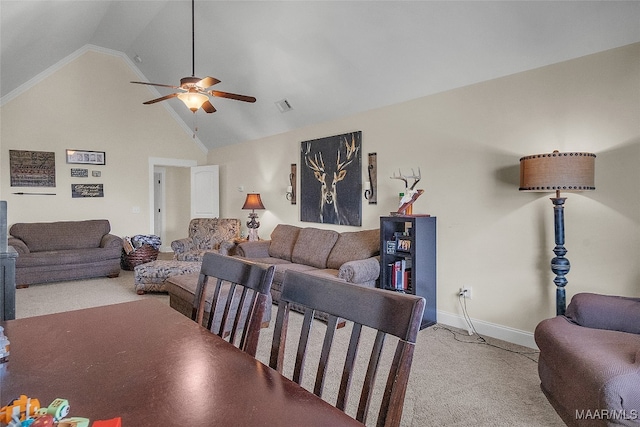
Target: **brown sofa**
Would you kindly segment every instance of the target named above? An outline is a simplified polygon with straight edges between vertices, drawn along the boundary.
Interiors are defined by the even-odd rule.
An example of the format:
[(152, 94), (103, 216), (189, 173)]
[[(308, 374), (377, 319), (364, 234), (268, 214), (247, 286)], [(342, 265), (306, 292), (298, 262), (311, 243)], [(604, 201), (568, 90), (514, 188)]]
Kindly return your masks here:
[(542, 390), (565, 423), (570, 426), (640, 426), (640, 298), (630, 298), (584, 293), (573, 296), (564, 316), (543, 320), (536, 328), (534, 336), (540, 351), (538, 366)]
[(8, 242), (18, 253), (16, 264), (16, 285), (21, 288), (31, 284), (99, 277), (117, 277), (120, 273), (120, 260), (122, 248), (122, 239), (110, 233), (110, 224), (108, 220), (99, 220), (71, 221), (40, 223), (16, 223), (11, 226)]
[(284, 274), (288, 270), (302, 271), (308, 274), (337, 278), (355, 285), (375, 287), (380, 272), (379, 259), (379, 248), (380, 234), (378, 229), (339, 233), (333, 230), (326, 230), (309, 227), (303, 228), (290, 225), (278, 224), (271, 234), (270, 240), (248, 241), (237, 244), (236, 255), (258, 262), (276, 266), (271, 291), (273, 302), (279, 302)]

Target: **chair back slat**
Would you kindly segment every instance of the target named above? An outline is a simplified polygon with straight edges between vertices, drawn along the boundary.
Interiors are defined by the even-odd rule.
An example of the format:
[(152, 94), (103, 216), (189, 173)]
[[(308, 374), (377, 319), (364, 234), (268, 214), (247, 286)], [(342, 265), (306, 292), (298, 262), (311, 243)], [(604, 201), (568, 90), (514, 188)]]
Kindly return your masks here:
[(354, 323), (346, 356), (338, 396), (336, 403), (336, 407), (341, 410), (344, 411), (346, 407), (346, 402), (348, 398), (351, 382), (359, 345), (362, 328), (361, 324)]
[(337, 327), (338, 320), (337, 316), (329, 315), (327, 322), (327, 326), (316, 375), (316, 380), (314, 388), (314, 394), (321, 397), (324, 385), (324, 382), (327, 370), (330, 351), (333, 343), (334, 334)]
[(321, 311), (329, 314), (314, 383), (314, 394), (321, 397), (328, 372), (330, 353), (339, 319), (344, 319), (354, 322), (344, 363), (335, 407), (345, 411), (353, 378), (363, 326), (377, 331), (368, 360), (366, 373), (363, 380), (355, 418), (365, 424), (376, 385), (376, 377), (380, 367), (386, 336), (391, 335), (398, 338), (393, 360), (389, 368), (376, 425), (392, 427), (400, 424), (403, 406), (416, 339), (425, 305), (424, 298), (377, 289), (362, 287), (327, 278), (294, 271), (286, 271), (282, 287), (271, 350), (270, 366), (282, 374), (285, 351), (285, 346), (291, 306), (302, 307), (305, 313), (298, 343), (293, 379), (298, 385), (302, 382), (314, 311)]
[[(364, 380), (356, 419), (364, 423), (366, 422), (366, 417), (368, 412), (376, 376), (381, 356), (386, 335), (383, 331), (378, 331), (372, 348), (367, 369), (366, 375)], [(392, 365), (390, 368), (390, 375), (392, 375), (393, 367)]]
[(211, 280), (215, 280), (215, 285), (209, 318), (207, 322), (207, 329), (235, 345), (240, 336), (239, 348), (255, 357), (264, 311), (270, 308), (267, 305), (275, 267), (256, 263), (240, 258), (230, 257), (214, 253), (205, 253), (193, 302), (192, 318), (202, 324), (205, 308), (206, 289)]
[(306, 358), (306, 352), (314, 314), (314, 310), (310, 309), (306, 309), (304, 315), (304, 319), (299, 341), (297, 350), (293, 376), (293, 381), (299, 384), (301, 384)]

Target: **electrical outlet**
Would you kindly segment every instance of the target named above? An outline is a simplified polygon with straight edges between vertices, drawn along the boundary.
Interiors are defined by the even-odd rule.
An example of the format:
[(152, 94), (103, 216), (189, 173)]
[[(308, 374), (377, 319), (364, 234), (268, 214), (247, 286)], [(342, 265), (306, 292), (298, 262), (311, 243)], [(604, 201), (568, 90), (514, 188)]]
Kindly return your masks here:
[(461, 288), (460, 287), (459, 296), (463, 296), (465, 298), (471, 299), (472, 297), (472, 288), (469, 286), (465, 286)]

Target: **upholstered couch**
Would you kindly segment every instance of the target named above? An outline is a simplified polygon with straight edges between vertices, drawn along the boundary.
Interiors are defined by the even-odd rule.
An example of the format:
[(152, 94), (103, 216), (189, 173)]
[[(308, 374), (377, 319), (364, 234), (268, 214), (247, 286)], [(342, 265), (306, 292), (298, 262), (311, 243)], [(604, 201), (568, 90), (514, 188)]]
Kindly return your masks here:
[(120, 237), (110, 234), (111, 228), (108, 220), (100, 219), (98, 220), (25, 223), (14, 223), (9, 230), (10, 236), (7, 243), (19, 253), (16, 262), (16, 285), (21, 288), (32, 284), (107, 276), (116, 278), (120, 273), (120, 259), (122, 248), (122, 241)]
[(379, 260), (379, 247), (380, 235), (378, 229), (339, 233), (333, 230), (326, 230), (309, 227), (303, 228), (291, 225), (278, 224), (272, 232), (269, 240), (249, 241), (241, 242), (236, 249), (236, 256), (244, 257), (256, 262), (275, 265), (275, 272), (271, 290), (273, 301), (279, 302), (284, 274), (288, 270), (302, 271), (309, 274), (337, 278), (355, 285), (374, 287), (380, 271)]
[(188, 237), (176, 240), (171, 243), (172, 250), (174, 251), (174, 259), (180, 261), (202, 261), (203, 257), (206, 252), (215, 252), (227, 255), (235, 246), (234, 239), (239, 239), (241, 226), (239, 219), (215, 218), (195, 218), (190, 221), (188, 229)]
[(628, 298), (587, 293), (575, 294), (567, 308), (565, 315), (543, 320), (536, 328), (534, 336), (540, 351), (538, 366), (542, 390), (565, 423), (570, 426), (610, 426), (615, 425), (640, 426), (640, 298)]

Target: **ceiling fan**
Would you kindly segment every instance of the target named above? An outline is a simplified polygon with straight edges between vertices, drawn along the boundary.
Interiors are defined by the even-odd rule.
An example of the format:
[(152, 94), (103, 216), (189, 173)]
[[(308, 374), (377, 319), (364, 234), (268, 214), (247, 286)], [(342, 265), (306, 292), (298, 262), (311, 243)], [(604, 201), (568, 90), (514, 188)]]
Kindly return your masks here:
[(148, 105), (176, 97), (183, 101), (188, 108), (195, 113), (200, 107), (207, 113), (214, 113), (216, 110), (209, 100), (209, 95), (216, 97), (232, 99), (252, 103), (256, 101), (255, 97), (207, 89), (221, 81), (213, 77), (206, 77), (202, 79), (195, 76), (195, 35), (194, 0), (192, 0), (192, 73), (191, 77), (184, 77), (180, 79), (180, 86), (176, 86), (163, 84), (133, 81), (130, 83), (173, 88), (181, 91), (148, 101), (142, 103)]

